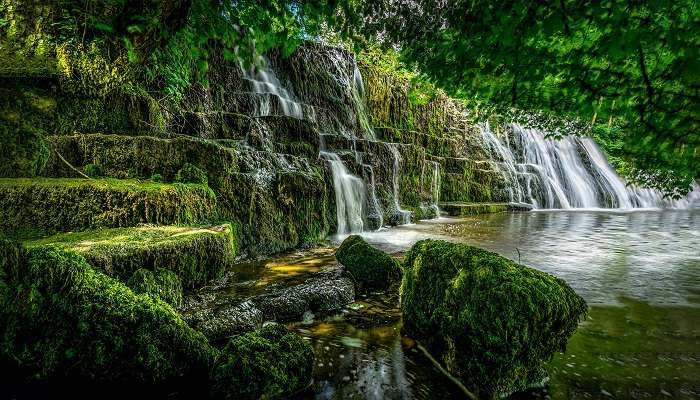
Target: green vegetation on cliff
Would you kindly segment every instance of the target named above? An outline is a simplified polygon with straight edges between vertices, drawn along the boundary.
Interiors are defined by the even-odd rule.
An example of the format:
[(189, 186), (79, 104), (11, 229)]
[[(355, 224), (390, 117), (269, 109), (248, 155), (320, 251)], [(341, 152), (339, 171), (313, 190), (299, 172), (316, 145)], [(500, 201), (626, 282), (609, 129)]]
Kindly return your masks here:
[(0, 229), (7, 234), (14, 233), (39, 232), (50, 233), (60, 231), (79, 230), (91, 228), (135, 226), (142, 223), (165, 224), (190, 224), (208, 221), (216, 215), (216, 199), (212, 190), (205, 186), (193, 184), (166, 184), (128, 180), (102, 179), (0, 179)]
[(545, 273), (518, 264), (496, 254), (472, 246), (432, 240), (425, 240), (417, 242), (406, 256), (400, 296), (405, 330), (407, 334), (421, 341), (449, 371), (471, 387), (478, 389), (481, 395), (507, 394), (541, 383), (546, 376), (545, 363), (551, 360), (555, 353), (564, 350), (568, 339), (575, 332), (579, 321), (587, 313), (587, 304), (564, 281)]
[(178, 307), (182, 305), (183, 295), (182, 283), (175, 273), (167, 269), (161, 268), (157, 268), (153, 271), (144, 268), (136, 270), (125, 284), (136, 294), (147, 294), (154, 298), (159, 299), (169, 304), (174, 307)]

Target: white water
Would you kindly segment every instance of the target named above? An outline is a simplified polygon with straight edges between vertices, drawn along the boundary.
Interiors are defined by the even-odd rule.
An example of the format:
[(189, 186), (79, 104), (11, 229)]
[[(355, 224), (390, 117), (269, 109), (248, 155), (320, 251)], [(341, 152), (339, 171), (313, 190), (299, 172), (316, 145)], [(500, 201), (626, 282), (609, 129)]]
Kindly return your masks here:
[(275, 74), (273, 70), (269, 68), (267, 60), (263, 60), (263, 66), (255, 70), (244, 70), (243, 78), (251, 83), (251, 89), (254, 93), (262, 95), (256, 109), (258, 116), (270, 116), (274, 112), (270, 100), (276, 98), (284, 115), (300, 119), (304, 117), (302, 106), (298, 101), (294, 95), (283, 86)]
[(362, 232), (364, 227), (364, 222), (363, 217), (366, 198), (366, 188), (363, 180), (349, 172), (340, 158), (337, 154), (324, 151), (320, 152), (321, 157), (327, 161), (331, 169), (335, 195), (337, 222), (338, 226), (337, 231), (338, 234), (344, 234)]
[(411, 220), (411, 212), (401, 208), (399, 201), (399, 168), (401, 157), (395, 143), (387, 143), (388, 147), (392, 155), (393, 161), (393, 168), (392, 185), (394, 213), (396, 214), (397, 223), (401, 225), (410, 224)]
[(626, 184), (610, 165), (603, 153), (591, 138), (570, 136), (557, 140), (546, 138), (543, 132), (513, 124), (511, 132), (503, 137), (496, 136), (486, 124), (480, 127), (484, 141), (492, 156), (498, 163), (504, 178), (507, 182), (510, 201), (530, 204), (539, 209), (585, 209), (608, 208), (624, 209), (643, 208), (686, 208), (700, 202), (700, 195), (696, 189), (687, 198), (676, 201), (664, 199), (661, 193), (655, 190), (639, 188)]

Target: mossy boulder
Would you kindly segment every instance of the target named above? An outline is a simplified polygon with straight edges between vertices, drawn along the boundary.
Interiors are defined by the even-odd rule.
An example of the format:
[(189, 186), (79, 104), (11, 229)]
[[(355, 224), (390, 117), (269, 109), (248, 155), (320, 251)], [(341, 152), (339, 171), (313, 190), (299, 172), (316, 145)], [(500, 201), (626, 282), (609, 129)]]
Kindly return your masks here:
[(157, 268), (153, 271), (143, 268), (136, 271), (127, 282), (127, 286), (136, 294), (147, 294), (154, 298), (159, 299), (175, 307), (182, 306), (183, 294), (182, 283), (176, 274), (169, 270), (161, 268)]
[(233, 262), (236, 249), (236, 242), (230, 224), (208, 227), (158, 226), (146, 226), (130, 228), (103, 229), (61, 234), (24, 242), (28, 247), (33, 248), (49, 245), (57, 246), (75, 251), (83, 255), (91, 266), (123, 282), (127, 282), (137, 270), (144, 268), (154, 271), (161, 269), (169, 270), (176, 274), (185, 289), (192, 289), (203, 285), (221, 276), (227, 266)]
[(373, 289), (386, 289), (399, 280), (401, 276), (401, 269), (399, 263), (393, 258), (387, 254), (371, 246), (358, 235), (351, 235), (342, 242), (335, 255), (338, 262), (342, 264), (347, 272), (349, 272), (356, 282), (358, 289), (372, 290)]
[(0, 360), (18, 369), (30, 371), (34, 378), (76, 378), (109, 383), (159, 383), (182, 377), (205, 379), (217, 353), (202, 334), (190, 328), (168, 304), (147, 295), (136, 295), (125, 285), (91, 268), (82, 256), (74, 252), (50, 246), (27, 250), (11, 242), (1, 241), (0, 255), (3, 255), (0, 272)]
[(290, 331), (283, 325), (273, 324), (266, 326), (259, 330), (233, 337), (222, 351), (212, 371), (210, 389), (213, 398), (234, 399), (283, 398), (297, 392), (311, 383), (314, 356), (311, 346), (300, 337)]
[(564, 351), (568, 339), (574, 332), (587, 310), (586, 302), (564, 281), (551, 275), (516, 263), (499, 255), (471, 246), (432, 240), (425, 240), (417, 242), (406, 256), (400, 295), (405, 333), (421, 341), (436, 358), (454, 375), (479, 392), (481, 397), (504, 395), (541, 383), (546, 376), (545, 363), (551, 360), (555, 352)]

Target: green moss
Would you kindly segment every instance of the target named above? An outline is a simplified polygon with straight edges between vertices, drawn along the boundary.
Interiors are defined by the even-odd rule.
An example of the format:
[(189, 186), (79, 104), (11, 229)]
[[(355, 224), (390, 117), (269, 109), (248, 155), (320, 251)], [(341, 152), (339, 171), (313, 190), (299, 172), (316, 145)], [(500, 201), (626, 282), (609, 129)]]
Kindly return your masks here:
[(87, 228), (132, 226), (143, 223), (168, 224), (189, 224), (201, 222), (214, 218), (216, 213), (216, 200), (213, 192), (206, 186), (190, 184), (166, 184), (142, 182), (130, 180), (98, 179), (0, 179), (0, 230), (10, 232), (32, 229), (48, 232), (89, 229)]
[(187, 162), (177, 173), (174, 180), (175, 182), (184, 183), (208, 184), (208, 180), (206, 172), (199, 168)]
[(408, 252), (405, 262), (405, 271), (400, 293), (405, 332), (424, 343), (449, 371), (486, 397), (496, 394), (507, 394), (541, 382), (546, 375), (544, 363), (551, 360), (555, 353), (563, 350), (587, 309), (586, 302), (562, 280), (545, 273), (520, 265), (494, 253), (466, 245), (423, 239)]
[[(94, 134), (85, 135), (51, 136), (48, 139), (54, 148), (72, 165), (78, 167), (93, 163), (101, 166), (106, 177), (152, 177), (156, 174), (161, 175), (165, 181), (174, 181), (178, 171), (187, 163), (206, 171), (211, 188), (217, 189), (221, 186), (220, 181), (225, 177), (238, 171), (236, 152), (213, 141), (183, 136), (167, 139), (145, 136), (133, 136)], [(74, 177), (76, 173), (55, 155), (48, 160), (44, 175), (56, 177)]]
[(94, 164), (90, 163), (92, 164), (87, 164), (84, 168), (84, 173), (89, 176), (94, 178), (98, 177), (103, 176), (103, 172), (101, 166), (98, 164)]
[(182, 306), (183, 294), (182, 283), (176, 274), (169, 270), (161, 268), (157, 268), (153, 271), (142, 268), (134, 272), (127, 282), (127, 286), (136, 294), (147, 294), (154, 298), (159, 299), (175, 307)]
[(41, 131), (34, 130), (27, 124), (23, 121), (16, 122), (8, 120), (0, 115), (0, 136), (2, 139), (2, 146), (0, 146), (0, 177), (31, 177), (40, 174), (48, 160), (50, 150), (48, 144)]
[[(76, 377), (102, 382), (154, 383), (185, 376), (191, 378), (204, 375), (217, 354), (202, 334), (189, 328), (168, 304), (145, 295), (137, 295), (124, 285), (109, 277), (92, 269), (80, 254), (53, 247), (30, 249), (9, 263), (3, 262), (0, 282), (0, 328), (2, 332), (0, 344), (0, 358), (18, 367), (32, 372), (35, 378)], [(24, 252), (11, 243), (2, 242), (2, 254)]]
[(155, 173), (151, 175), (151, 180), (154, 182), (160, 183), (163, 182), (163, 178), (161, 174), (157, 173)]
[(95, 231), (61, 234), (42, 239), (27, 241), (26, 245), (30, 248), (34, 248), (51, 245), (73, 250), (82, 254), (93, 267), (124, 282), (130, 279), (137, 270), (144, 268), (154, 271), (164, 269), (174, 272), (179, 278), (185, 288), (190, 289), (201, 286), (221, 275), (226, 267), (233, 261), (236, 246), (230, 225), (222, 225), (208, 228), (201, 228), (166, 226), (150, 226), (134, 228), (103, 229)]
[(311, 383), (313, 363), (313, 349), (302, 338), (290, 332), (285, 326), (273, 324), (256, 331), (237, 336), (231, 339), (217, 360), (212, 372), (211, 381), (211, 395), (216, 398), (237, 399), (284, 398), (302, 389)]
[(359, 235), (353, 235), (346, 238), (336, 252), (336, 259), (344, 266), (346, 271), (350, 273), (355, 280), (360, 289), (386, 289), (399, 279), (401, 275), (401, 270), (397, 261), (385, 253), (376, 249), (367, 243)]

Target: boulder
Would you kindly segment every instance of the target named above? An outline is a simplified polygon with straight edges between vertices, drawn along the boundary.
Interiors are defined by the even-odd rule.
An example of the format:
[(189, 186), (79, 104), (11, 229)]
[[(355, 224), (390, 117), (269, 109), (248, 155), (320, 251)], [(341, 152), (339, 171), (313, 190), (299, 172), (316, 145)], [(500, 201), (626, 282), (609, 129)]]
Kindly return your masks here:
[(586, 302), (564, 281), (551, 275), (516, 263), (497, 254), (467, 245), (433, 240), (424, 240), (416, 243), (406, 256), (400, 295), (405, 333), (421, 342), (452, 374), (479, 393), (480, 397), (500, 396), (541, 384), (546, 377), (545, 363), (551, 360), (555, 352), (564, 351), (568, 339), (574, 332), (587, 310)]
[(399, 263), (393, 258), (387, 254), (373, 247), (366, 242), (358, 235), (352, 235), (345, 239), (336, 252), (336, 259), (344, 266), (346, 270), (355, 280), (359, 290), (386, 289), (390, 287), (392, 283), (397, 282), (401, 276), (401, 269)]
[(314, 356), (311, 346), (300, 337), (291, 332), (284, 325), (272, 324), (264, 327), (260, 330), (233, 337), (222, 351), (213, 368), (211, 375), (210, 393), (212, 398), (235, 399), (284, 398), (302, 389), (311, 383)]

